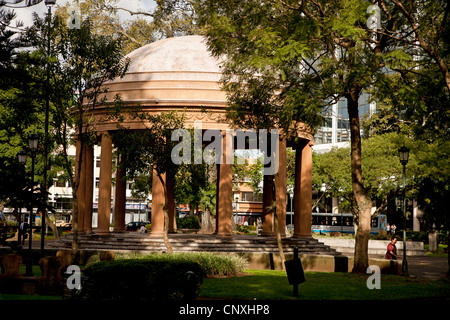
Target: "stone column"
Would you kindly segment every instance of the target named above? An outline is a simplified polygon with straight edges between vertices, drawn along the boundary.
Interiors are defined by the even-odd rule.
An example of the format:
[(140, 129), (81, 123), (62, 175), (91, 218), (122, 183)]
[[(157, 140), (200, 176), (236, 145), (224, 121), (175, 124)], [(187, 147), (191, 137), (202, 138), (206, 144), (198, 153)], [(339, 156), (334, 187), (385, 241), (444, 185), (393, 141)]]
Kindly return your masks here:
[(423, 212), (419, 209), (418, 204), (416, 200), (413, 200), (413, 231), (420, 231), (420, 220), (423, 216)]
[(84, 224), (84, 228), (87, 233), (92, 233), (92, 225), (93, 203), (94, 179), (94, 145), (86, 145), (85, 168), (86, 173), (85, 180), (85, 211)]
[(152, 226), (150, 234), (151, 237), (162, 237), (164, 232), (164, 216), (163, 207), (165, 202), (164, 189), (163, 185), (158, 177), (156, 170), (153, 170), (152, 187), (152, 205), (151, 224)]
[(332, 197), (332, 213), (335, 214), (339, 213), (339, 209), (338, 204), (339, 206), (339, 201), (337, 200), (340, 200), (336, 197)]
[(114, 205), (114, 232), (125, 232), (125, 224), (126, 202), (126, 184), (125, 171), (120, 165), (120, 155), (118, 161), (116, 172), (116, 183)]
[(274, 175), (263, 175), (263, 206), (262, 227), (262, 231), (261, 236), (270, 236), (274, 235), (273, 228), (273, 213), (271, 209), (273, 200), (274, 179)]
[(101, 136), (101, 153), (100, 166), (99, 189), (98, 216), (98, 223), (97, 234), (109, 234), (110, 219), (111, 209), (111, 196), (112, 174), (112, 142), (111, 138), (107, 132), (103, 132)]
[(220, 178), (220, 164), (216, 164), (216, 211), (215, 228), (215, 232), (214, 232), (216, 235), (219, 229), (219, 221), (218, 217), (220, 198), (219, 190)]
[(286, 141), (280, 139), (279, 150), (279, 162), (278, 171), (275, 175), (276, 204), (276, 212), (278, 219), (278, 224), (280, 232), (282, 237), (286, 235), (285, 231), (286, 229), (286, 212), (287, 190), (287, 180), (286, 145)]
[[(86, 193), (85, 191), (86, 185), (86, 166), (85, 168), (86, 149), (81, 140), (79, 135), (76, 144), (76, 154), (75, 165), (76, 179), (78, 182), (77, 196), (78, 218), (78, 233), (84, 233), (85, 231), (84, 221), (86, 213), (86, 201), (85, 197)], [(80, 157), (81, 152), (81, 166), (79, 162)]]
[(167, 207), (169, 219), (168, 232), (171, 233), (176, 233), (176, 212), (174, 196), (173, 191), (174, 193), (174, 182), (172, 176), (171, 178), (169, 174), (166, 174), (166, 187), (167, 191), (168, 203)]
[(309, 141), (306, 141), (302, 144), (297, 145), (296, 149), (295, 172), (294, 201), (294, 237), (311, 237), (312, 199), (312, 149)]
[(232, 145), (228, 145), (233, 140), (227, 137), (227, 133), (223, 133), (222, 144), (222, 161), (218, 175), (218, 192), (220, 195), (218, 201), (218, 205), (217, 218), (218, 222), (217, 227), (217, 237), (230, 237), (231, 235), (232, 202), (232, 163), (227, 163), (227, 153), (227, 148), (232, 148)]

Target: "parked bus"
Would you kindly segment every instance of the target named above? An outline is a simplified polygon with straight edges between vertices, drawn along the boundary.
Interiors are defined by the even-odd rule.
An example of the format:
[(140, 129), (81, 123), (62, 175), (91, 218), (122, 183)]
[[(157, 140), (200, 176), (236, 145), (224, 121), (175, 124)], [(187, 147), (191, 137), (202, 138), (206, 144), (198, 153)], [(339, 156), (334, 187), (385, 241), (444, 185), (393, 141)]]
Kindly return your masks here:
[[(351, 213), (316, 213), (312, 212), (312, 232), (323, 233), (335, 232), (348, 233), (354, 233), (353, 216)], [(379, 234), (380, 227), (381, 221), (380, 222), (381, 216), (372, 218), (371, 227), (371, 234)]]

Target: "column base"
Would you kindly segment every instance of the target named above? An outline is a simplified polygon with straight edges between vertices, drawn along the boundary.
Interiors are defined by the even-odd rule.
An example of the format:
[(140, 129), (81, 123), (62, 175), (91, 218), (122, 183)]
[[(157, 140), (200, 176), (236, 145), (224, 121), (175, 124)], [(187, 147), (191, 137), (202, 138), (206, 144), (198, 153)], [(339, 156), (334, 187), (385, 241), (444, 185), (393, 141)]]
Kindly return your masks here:
[(308, 238), (312, 238), (312, 235), (311, 234), (307, 235), (309, 234), (302, 235), (304, 234), (293, 234), (292, 238), (305, 238), (303, 239)]
[(216, 237), (219, 238), (230, 238), (233, 236), (229, 233), (216, 233)]
[(95, 235), (103, 236), (107, 236), (111, 235), (111, 232), (109, 231), (97, 231), (96, 230)]
[(149, 235), (150, 238), (163, 238), (164, 234), (163, 232), (150, 232)]

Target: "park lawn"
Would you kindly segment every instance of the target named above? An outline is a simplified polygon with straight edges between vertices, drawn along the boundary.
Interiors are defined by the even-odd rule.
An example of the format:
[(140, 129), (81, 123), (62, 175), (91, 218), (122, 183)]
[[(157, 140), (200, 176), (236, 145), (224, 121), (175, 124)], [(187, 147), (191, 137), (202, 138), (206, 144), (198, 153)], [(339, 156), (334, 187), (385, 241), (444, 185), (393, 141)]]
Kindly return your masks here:
[(220, 278), (208, 278), (204, 279), (201, 291), (200, 298), (252, 299), (261, 300), (291, 300), (295, 299), (310, 300), (386, 300), (435, 298), (450, 297), (450, 284), (449, 280), (429, 281), (407, 278), (399, 276), (387, 275), (381, 275), (381, 289), (368, 289), (367, 284), (368, 275), (360, 275), (345, 273), (305, 272), (306, 281), (298, 286), (298, 297), (293, 297), (293, 286), (288, 283), (286, 272), (269, 270), (247, 270), (246, 275), (236, 277)]
[[(411, 299), (450, 298), (450, 280), (429, 281), (390, 275), (381, 275), (381, 289), (368, 289), (367, 284), (368, 275), (359, 275), (347, 273), (305, 272), (306, 281), (298, 286), (298, 297), (293, 297), (293, 286), (288, 283), (286, 272), (281, 271), (248, 269), (244, 275), (229, 277), (205, 278), (202, 285), (199, 300), (209, 299), (278, 300), (394, 300)], [(0, 294), (0, 300), (61, 300), (62, 296), (14, 295)], [(33, 268), (35, 275), (39, 272)]]

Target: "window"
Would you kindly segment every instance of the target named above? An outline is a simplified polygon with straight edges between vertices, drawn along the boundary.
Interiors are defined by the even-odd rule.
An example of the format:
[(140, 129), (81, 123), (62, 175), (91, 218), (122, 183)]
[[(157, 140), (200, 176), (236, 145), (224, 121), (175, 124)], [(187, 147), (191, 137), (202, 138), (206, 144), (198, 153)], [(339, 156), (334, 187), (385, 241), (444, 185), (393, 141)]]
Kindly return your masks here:
[(63, 179), (59, 179), (55, 181), (55, 187), (66, 187), (66, 181)]
[(252, 202), (261, 202), (262, 200), (262, 196), (261, 194), (257, 194), (253, 192), (242, 192), (242, 201)]

